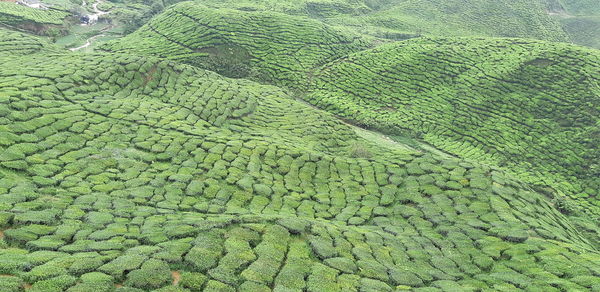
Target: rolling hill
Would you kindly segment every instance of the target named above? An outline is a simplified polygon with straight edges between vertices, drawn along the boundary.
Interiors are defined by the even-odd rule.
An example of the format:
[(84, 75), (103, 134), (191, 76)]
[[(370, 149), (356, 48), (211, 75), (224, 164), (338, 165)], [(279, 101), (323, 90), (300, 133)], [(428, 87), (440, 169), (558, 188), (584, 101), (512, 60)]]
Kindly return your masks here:
[[(82, 53), (66, 51), (35, 36), (0, 27), (0, 292), (83, 292), (308, 291), (313, 292), (378, 291), (600, 291), (600, 165), (600, 51), (564, 43), (530, 39), (566, 40), (554, 19), (537, 2), (513, 1), (312, 0), (292, 1), (258, 0), (227, 1), (201, 0), (174, 4), (133, 33), (101, 45), (101, 51)], [(594, 6), (581, 1), (561, 1), (561, 5), (582, 11)], [(528, 38), (491, 38), (506, 35)]]
[(194, 2), (185, 2), (176, 5), (154, 19), (131, 35), (106, 44), (102, 49), (111, 52), (130, 52), (167, 58), (209, 69), (230, 77), (259, 79), (282, 85), (291, 85), (305, 78), (310, 70), (352, 52), (357, 52), (372, 45), (374, 40), (354, 33), (333, 28), (318, 21), (300, 17), (294, 17), (280, 13), (271, 13), (222, 9), (212, 9)]
[(367, 0), (327, 0), (277, 1), (264, 0), (258, 1), (231, 1), (202, 0), (195, 2), (218, 8), (232, 8), (244, 11), (272, 11), (319, 20), (331, 25), (354, 29), (362, 33), (394, 39), (419, 34), (436, 36), (476, 36), (523, 37), (554, 41), (567, 41), (568, 37), (557, 20), (548, 15), (544, 1), (508, 0), (502, 1), (480, 0)]
[(265, 291), (271, 288), (316, 291), (392, 291), (392, 287), (407, 288), (431, 287), (468, 290), (483, 288), (587, 289), (595, 285), (600, 266), (592, 260), (598, 256), (593, 243), (541, 195), (500, 170), (390, 143), (385, 147), (360, 137), (352, 128), (319, 111), (288, 97), (273, 87), (229, 79), (188, 66), (130, 55), (84, 55), (40, 53), (23, 57), (3, 57), (0, 78), (3, 109), (1, 131), (3, 151), (0, 155), (3, 240), (0, 254), (1, 272), (12, 276), (0, 277), (4, 291), (18, 291), (22, 282), (33, 284), (31, 291), (110, 291), (117, 284), (145, 290), (172, 287), (174, 270), (181, 277), (177, 291), (202, 288), (208, 291)]
[(474, 39), (422, 38), (391, 44), (354, 54), (324, 66), (314, 74), (311, 88), (305, 99), (346, 119), (393, 134), (417, 137), (453, 155), (497, 165), (521, 176), (523, 180), (542, 186), (549, 186), (559, 192), (580, 200), (584, 208), (598, 214), (599, 167), (596, 163), (599, 152), (599, 125), (600, 93), (599, 89), (600, 55), (597, 51), (569, 45), (512, 39)]
[[(579, 202), (577, 210), (600, 215), (598, 196), (600, 188), (598, 164), (598, 88), (599, 56), (597, 51), (566, 44), (519, 39), (481, 38), (420, 38), (380, 45), (374, 49), (358, 51), (369, 45), (357, 33), (353, 38), (340, 32), (326, 35), (324, 31), (337, 31), (331, 26), (314, 21), (277, 14), (277, 21), (263, 12), (213, 9), (191, 2), (176, 5), (133, 34), (105, 45), (103, 49), (110, 52), (132, 52), (183, 61), (209, 70), (220, 56), (227, 55), (227, 67), (220, 61), (217, 67), (232, 71), (225, 75), (248, 78), (289, 88), (296, 96), (352, 122), (394, 135), (420, 139), (455, 156), (499, 166), (546, 191), (552, 197), (561, 198), (568, 197)], [(353, 45), (333, 46), (334, 39), (356, 40)], [(306, 21), (319, 27), (321, 31), (307, 29)], [(270, 31), (265, 33), (257, 32), (256, 27)], [(214, 28), (205, 28), (211, 21)]]

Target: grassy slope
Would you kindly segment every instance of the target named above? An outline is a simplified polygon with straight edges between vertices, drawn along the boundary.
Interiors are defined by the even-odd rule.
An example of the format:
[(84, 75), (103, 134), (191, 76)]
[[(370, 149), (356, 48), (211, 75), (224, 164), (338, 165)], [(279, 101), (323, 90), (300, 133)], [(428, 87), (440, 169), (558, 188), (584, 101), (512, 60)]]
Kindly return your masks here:
[(563, 28), (573, 42), (577, 44), (584, 45), (596, 48), (600, 48), (600, 2), (596, 1), (582, 0), (547, 0), (547, 8), (549, 12), (556, 20), (561, 22)]
[(42, 25), (45, 24), (49, 24), (60, 25), (69, 14), (64, 11), (53, 9), (44, 10), (40, 9), (36, 9), (20, 5), (10, 2), (0, 2), (0, 23), (5, 25), (16, 26), (29, 22)]
[(337, 0), (287, 1), (257, 0), (233, 1), (201, 0), (196, 2), (217, 8), (231, 8), (255, 11), (275, 11), (293, 15), (310, 17), (334, 26), (351, 28), (358, 32), (384, 38), (399, 40), (419, 34), (434, 36), (475, 36), (520, 37), (554, 41), (571, 41), (577, 44), (598, 48), (600, 37), (597, 26), (600, 9), (600, 4), (593, 0), (558, 0), (510, 1), (470, 0), (466, 1), (450, 0), (379, 0), (357, 1)]
[(593, 16), (583, 16), (575, 17), (559, 18), (566, 32), (570, 35), (571, 39), (574, 43), (600, 49), (600, 14)]
[(353, 28), (360, 32), (393, 38), (402, 34), (416, 34), (454, 36), (473, 36), (524, 37), (555, 41), (567, 41), (567, 37), (561, 28), (560, 23), (548, 15), (542, 1), (512, 0), (495, 1), (487, 0), (470, 0), (466, 1), (450, 0), (381, 0), (359, 1), (337, 0), (297, 1), (292, 2), (263, 0), (259, 1), (232, 1), (202, 0), (197, 2), (216, 7), (236, 8), (246, 10), (258, 10), (277, 11), (293, 15), (300, 15), (318, 19), (330, 24)]
[(544, 5), (537, 1), (522, 0), (518, 1), (510, 0), (497, 1), (481, 0), (460, 1), (454, 0), (410, 0), (403, 1), (388, 9), (375, 13), (369, 17), (371, 22), (381, 26), (399, 30), (417, 31), (429, 35), (458, 36), (472, 36), (523, 37), (554, 41), (566, 41), (567, 39), (558, 22), (546, 14)]
[(25, 55), (42, 51), (47, 52), (60, 50), (55, 46), (44, 40), (38, 37), (27, 34), (6, 29), (0, 27), (0, 51), (6, 54), (10, 54)]
[[(249, 59), (248, 66), (256, 73), (251, 78), (290, 87), (300, 92), (313, 91), (306, 98), (314, 104), (365, 125), (387, 130), (407, 132), (453, 154), (498, 165), (524, 176), (524, 180), (542, 186), (549, 185), (560, 193), (581, 201), (585, 210), (598, 209), (597, 152), (597, 86), (598, 54), (593, 51), (563, 44), (553, 44), (533, 41), (478, 39), (426, 39), (388, 45), (352, 56), (353, 63), (345, 57), (314, 72), (314, 67), (328, 60), (359, 49), (362, 41), (327, 50), (334, 39), (355, 39), (328, 26), (297, 17), (286, 17), (282, 14), (235, 10), (209, 9), (199, 4), (187, 2), (175, 6), (134, 34), (105, 46), (108, 51), (128, 51), (188, 61), (198, 55), (197, 65), (209, 67), (214, 64), (210, 58), (231, 50), (235, 66), (226, 67), (237, 73), (243, 57)], [(290, 13), (301, 10), (297, 7), (284, 9), (275, 5), (273, 9)], [(307, 78), (315, 81), (311, 89), (305, 86)], [(477, 109), (479, 114), (473, 118), (472, 112)], [(499, 133), (503, 140), (496, 141)]]
[(464, 158), (474, 159), (501, 166), (521, 176), (524, 180), (542, 186), (546, 185), (581, 200), (586, 209), (598, 211), (599, 170), (598, 164), (600, 92), (598, 73), (600, 69), (600, 55), (597, 51), (567, 45), (510, 39), (434, 39), (413, 40), (381, 46), (377, 49), (361, 52), (327, 65), (314, 74), (312, 88), (306, 99), (317, 106), (364, 125), (395, 133), (409, 133), (439, 148)]
[[(228, 79), (188, 66), (131, 55), (34, 54), (26, 56), (0, 55), (0, 134), (0, 225), (4, 235), (0, 242), (1, 291), (19, 291), (24, 282), (33, 284), (32, 291), (111, 291), (116, 283), (147, 290), (163, 287), (169, 291), (218, 290), (267, 291), (271, 288), (314, 291), (390, 291), (394, 288), (429, 287), (460, 290), (491, 289), (584, 290), (599, 286), (598, 250), (545, 198), (514, 177), (492, 168), (388, 143), (379, 146), (356, 135), (353, 129), (324, 113), (289, 97), (276, 88), (241, 80)], [(180, 271), (179, 288), (172, 287), (172, 271)]]
[(291, 85), (301, 80), (306, 80), (307, 73), (314, 68), (352, 52), (356, 52), (371, 45), (369, 39), (348, 32), (335, 29), (315, 20), (299, 17), (292, 17), (281, 13), (251, 12), (223, 9), (211, 9), (193, 2), (186, 2), (174, 6), (131, 35), (107, 44), (102, 49), (113, 52), (133, 52), (164, 57), (210, 69), (230, 77), (248, 77), (285, 85)]

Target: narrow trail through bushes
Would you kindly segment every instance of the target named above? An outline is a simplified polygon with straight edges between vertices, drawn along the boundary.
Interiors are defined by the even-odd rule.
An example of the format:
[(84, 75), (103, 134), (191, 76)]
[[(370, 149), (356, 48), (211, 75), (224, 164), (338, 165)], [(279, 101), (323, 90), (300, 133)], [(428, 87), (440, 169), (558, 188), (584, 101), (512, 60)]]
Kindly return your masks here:
[[(93, 36), (87, 39), (85, 44), (78, 47), (69, 48), (70, 51), (76, 51), (89, 47), (95, 39), (105, 36), (104, 32), (105, 32), (113, 28), (113, 27), (114, 26), (110, 25), (105, 28), (101, 30), (100, 30), (99, 34)], [(100, 0), (97, 1), (97, 2), (92, 5), (93, 11), (94, 9), (94, 14), (90, 15), (90, 18), (94, 18), (99, 19), (99, 17), (110, 13), (110, 11), (103, 11), (98, 8), (98, 5), (104, 3), (104, 1)], [(84, 0), (81, 6), (84, 10), (87, 4)], [(84, 26), (88, 24), (80, 24)]]

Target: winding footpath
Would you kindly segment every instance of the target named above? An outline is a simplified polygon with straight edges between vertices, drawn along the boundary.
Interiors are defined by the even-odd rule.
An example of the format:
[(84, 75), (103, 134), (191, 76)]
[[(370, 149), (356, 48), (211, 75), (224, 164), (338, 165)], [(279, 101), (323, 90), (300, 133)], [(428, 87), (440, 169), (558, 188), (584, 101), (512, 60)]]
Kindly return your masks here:
[[(103, 29), (100, 34), (91, 37), (87, 39), (85, 44), (78, 47), (73, 48), (69, 48), (70, 51), (76, 51), (89, 47), (95, 39), (106, 35), (102, 33), (103, 32), (111, 28), (109, 25), (108, 27)], [(105, 1), (99, 0), (91, 6), (93, 7), (94, 13), (95, 14), (89, 15), (90, 19), (99, 19), (100, 16), (110, 13), (109, 11), (101, 11), (97, 6)], [(88, 4), (84, 0), (81, 6), (84, 7)], [(87, 24), (80, 24), (83, 26), (89, 25)]]

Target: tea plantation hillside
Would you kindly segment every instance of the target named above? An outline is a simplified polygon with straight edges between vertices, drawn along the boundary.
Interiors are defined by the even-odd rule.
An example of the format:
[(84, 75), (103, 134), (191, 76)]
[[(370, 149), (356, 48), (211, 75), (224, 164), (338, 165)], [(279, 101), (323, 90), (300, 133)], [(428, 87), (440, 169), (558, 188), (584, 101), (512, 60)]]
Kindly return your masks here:
[(58, 48), (46, 41), (37, 37), (33, 36), (27, 34), (6, 29), (0, 27), (0, 51), (4, 54), (9, 54), (26, 55), (42, 51), (43, 52), (59, 52)]
[(127, 54), (78, 54), (37, 52), (25, 55), (16, 54), (18, 43), (12, 41), (14, 49), (0, 55), (0, 205), (0, 291), (252, 291), (507, 291), (522, 290), (537, 291), (598, 290), (600, 286), (598, 231), (591, 221), (586, 228), (578, 227), (543, 196), (518, 179), (498, 169), (389, 142), (380, 144), (384, 137), (365, 139), (333, 116), (291, 98), (280, 89), (238, 79), (230, 79), (191, 66)]
[(566, 1), (550, 0), (546, 0), (549, 14), (562, 24), (563, 28), (573, 42), (579, 44), (597, 48), (600, 48), (600, 2), (591, 0), (570, 0)]
[(132, 52), (163, 57), (213, 70), (226, 76), (240, 78), (247, 77), (290, 86), (301, 80), (306, 80), (306, 76), (310, 70), (352, 52), (357, 52), (371, 45), (370, 39), (351, 32), (335, 29), (318, 21), (271, 12), (252, 12), (224, 9), (212, 9), (194, 2), (186, 2), (175, 5), (132, 34), (105, 45), (102, 49), (112, 52)]
[(65, 11), (53, 9), (44, 10), (40, 9), (36, 9), (20, 5), (17, 5), (11, 2), (0, 2), (0, 24), (15, 26), (30, 24), (40, 24), (38, 25), (47, 24), (61, 25), (63, 21), (69, 14)]
[(598, 51), (568, 45), (511, 39), (468, 39), (423, 38), (385, 45), (352, 55), (327, 65), (314, 73), (311, 91), (305, 98), (313, 104), (368, 127), (373, 127), (391, 133), (417, 137), (444, 151), (467, 159), (481, 161), (502, 167), (518, 175), (523, 180), (543, 187), (548, 186), (562, 194), (567, 194), (578, 200), (585, 209), (597, 214), (599, 209), (600, 169), (598, 158), (600, 154), (600, 78), (600, 55)]
[[(522, 180), (535, 184), (558, 197), (569, 196), (581, 202), (579, 210), (600, 215), (598, 195), (600, 170), (598, 166), (598, 94), (599, 55), (596, 51), (565, 44), (514, 39), (462, 38), (420, 38), (384, 45), (372, 50), (358, 52), (348, 57), (342, 55), (367, 46), (362, 37), (351, 46), (335, 47), (314, 43), (313, 39), (323, 40), (339, 38), (340, 33), (324, 39), (320, 36), (333, 28), (314, 21), (307, 22), (319, 26), (320, 31), (306, 29), (303, 18), (285, 18), (283, 14), (277, 14), (277, 21), (261, 12), (213, 9), (191, 2), (177, 4), (136, 32), (106, 45), (103, 49), (114, 52), (130, 51), (188, 62), (200, 67), (227, 70), (229, 76), (241, 73), (255, 80), (286, 86), (314, 105), (365, 126), (385, 131), (390, 134), (415, 137), (457, 156), (496, 165), (521, 176)], [(341, 57), (336, 61), (317, 67), (328, 59)], [(194, 14), (201, 25), (185, 15)], [(214, 28), (204, 28), (212, 20)], [(569, 212), (577, 212), (568, 205)]]
[(403, 38), (418, 34), (432, 35), (524, 37), (556, 41), (565, 41), (569, 39), (563, 30), (559, 21), (547, 14), (545, 0), (505, 0), (501, 1), (483, 0), (338, 0), (283, 1), (263, 0), (221, 1), (217, 0), (200, 0), (195, 1), (216, 8), (233, 8), (241, 10), (266, 11), (276, 11), (292, 15), (303, 16), (323, 21), (331, 25), (337, 25), (372, 35), (394, 39)]
[(560, 22), (548, 15), (542, 1), (520, 0), (503, 0), (499, 1), (481, 0), (458, 1), (454, 0), (407, 0), (385, 9), (375, 12), (368, 16), (367, 22), (379, 27), (400, 31), (414, 32), (427, 35), (460, 36), (522, 37), (553, 41), (569, 41), (568, 37), (561, 27)]

